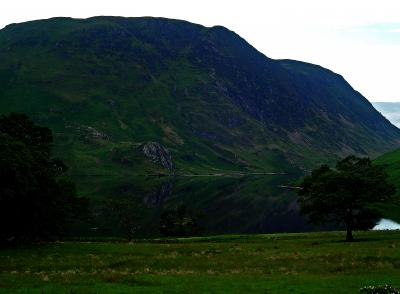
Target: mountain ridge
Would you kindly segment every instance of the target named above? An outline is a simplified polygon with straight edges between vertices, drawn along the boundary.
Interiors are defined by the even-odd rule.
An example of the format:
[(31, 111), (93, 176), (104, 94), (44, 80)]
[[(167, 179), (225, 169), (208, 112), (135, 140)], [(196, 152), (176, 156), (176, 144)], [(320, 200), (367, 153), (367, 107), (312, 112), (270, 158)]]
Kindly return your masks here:
[(286, 59), (276, 60), (268, 58), (235, 33), (221, 26), (207, 27), (185, 21), (157, 18), (130, 18), (101, 16), (87, 19), (57, 18), (9, 25), (0, 31), (0, 112), (5, 113), (13, 111), (27, 112), (39, 123), (50, 126), (55, 133), (57, 153), (66, 159), (74, 174), (101, 174), (106, 170), (117, 174), (166, 172), (162, 167), (145, 160), (137, 147), (146, 142), (159, 142), (170, 151), (178, 172), (193, 173), (227, 170), (242, 171), (277, 171), (297, 169), (308, 169), (320, 163), (331, 162), (339, 157), (353, 153), (374, 157), (399, 146), (400, 131), (374, 110), (371, 104), (339, 75), (318, 65)]

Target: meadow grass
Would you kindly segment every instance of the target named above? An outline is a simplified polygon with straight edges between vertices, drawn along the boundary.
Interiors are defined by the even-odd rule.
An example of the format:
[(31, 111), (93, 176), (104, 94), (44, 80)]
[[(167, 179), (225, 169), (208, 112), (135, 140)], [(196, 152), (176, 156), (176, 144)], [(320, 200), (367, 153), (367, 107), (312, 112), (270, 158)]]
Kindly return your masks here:
[(175, 239), (153, 239), (130, 242), (71, 241), (4, 249), (0, 249), (0, 293), (248, 293), (358, 293), (361, 286), (385, 284), (400, 287), (400, 232), (360, 232), (355, 234), (357, 241), (352, 243), (343, 242), (344, 232), (323, 232), (319, 233), (253, 235), (230, 235)]

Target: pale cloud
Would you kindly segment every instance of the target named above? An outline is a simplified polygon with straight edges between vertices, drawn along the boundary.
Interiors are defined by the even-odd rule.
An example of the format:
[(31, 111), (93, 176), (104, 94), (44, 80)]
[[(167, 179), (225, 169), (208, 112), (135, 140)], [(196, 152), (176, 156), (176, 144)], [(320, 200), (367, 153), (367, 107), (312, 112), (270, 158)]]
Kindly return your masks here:
[(390, 32), (395, 33), (400, 33), (400, 28), (398, 28), (390, 30)]
[(185, 1), (181, 0), (96, 0), (64, 0), (1, 0), (0, 19), (0, 28), (9, 23), (60, 16), (83, 18), (99, 15), (140, 16), (159, 16), (186, 20), (207, 26), (222, 25), (236, 32), (263, 53), (272, 58), (290, 58), (319, 64), (343, 75), (352, 85), (369, 99), (377, 101), (400, 101), (400, 90), (397, 79), (400, 75), (399, 44), (381, 43), (373, 42), (366, 38), (343, 37), (342, 32), (353, 30), (354, 35), (361, 34), (364, 26), (374, 29), (374, 24), (391, 23), (400, 25), (400, 0), (270, 0), (189, 0)]

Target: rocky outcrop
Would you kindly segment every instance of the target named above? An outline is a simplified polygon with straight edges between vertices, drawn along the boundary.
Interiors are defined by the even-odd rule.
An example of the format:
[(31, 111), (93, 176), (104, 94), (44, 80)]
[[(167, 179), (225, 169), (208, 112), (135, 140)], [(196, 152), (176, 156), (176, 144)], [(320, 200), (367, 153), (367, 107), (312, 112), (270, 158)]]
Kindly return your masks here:
[(148, 142), (141, 145), (140, 148), (145, 156), (150, 160), (153, 162), (161, 164), (164, 168), (168, 169), (171, 173), (175, 168), (172, 159), (172, 157), (169, 152), (168, 149), (161, 145), (160, 143), (156, 142)]

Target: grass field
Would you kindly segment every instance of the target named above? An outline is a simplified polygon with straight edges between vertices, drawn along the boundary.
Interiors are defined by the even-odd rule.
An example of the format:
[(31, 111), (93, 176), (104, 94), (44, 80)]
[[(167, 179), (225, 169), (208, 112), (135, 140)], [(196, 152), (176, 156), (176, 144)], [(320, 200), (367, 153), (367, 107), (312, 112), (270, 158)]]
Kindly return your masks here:
[(106, 242), (62, 242), (18, 248), (0, 250), (0, 293), (244, 293), (248, 292), (261, 293), (359, 293), (359, 288), (366, 285), (390, 284), (400, 288), (400, 232), (360, 232), (355, 235), (358, 241), (353, 243), (342, 242), (344, 234), (340, 232), (318, 233), (255, 235), (232, 235), (166, 240), (142, 240), (130, 243), (112, 241)]

